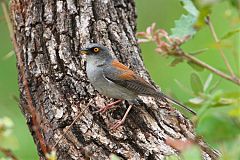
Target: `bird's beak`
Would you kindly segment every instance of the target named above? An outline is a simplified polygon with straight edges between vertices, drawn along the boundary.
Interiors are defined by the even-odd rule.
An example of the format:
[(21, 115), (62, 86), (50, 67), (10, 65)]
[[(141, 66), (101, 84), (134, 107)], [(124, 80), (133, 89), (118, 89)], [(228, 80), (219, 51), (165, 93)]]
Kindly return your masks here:
[(80, 49), (80, 54), (84, 55), (88, 54), (88, 50), (86, 49), (82, 49), (81, 51)]

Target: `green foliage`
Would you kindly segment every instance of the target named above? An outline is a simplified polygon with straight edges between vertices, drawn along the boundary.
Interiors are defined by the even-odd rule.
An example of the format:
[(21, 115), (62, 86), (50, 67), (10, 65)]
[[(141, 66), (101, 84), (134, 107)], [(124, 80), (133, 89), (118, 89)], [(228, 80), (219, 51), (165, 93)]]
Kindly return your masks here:
[(224, 40), (229, 38), (235, 35), (240, 32), (240, 28), (227, 32), (224, 36), (222, 36), (221, 40)]
[(174, 67), (175, 66), (179, 63), (184, 61), (182, 60), (184, 59), (179, 58), (175, 58), (170, 64), (170, 66)]
[(205, 93), (210, 86), (211, 82), (213, 79), (213, 74), (209, 74), (209, 75), (207, 79), (204, 84), (203, 90)]
[[(205, 140), (221, 152), (223, 156), (222, 155), (221, 160), (240, 159), (240, 150), (238, 146), (240, 142), (240, 88), (238, 84), (229, 84), (230, 81), (218, 76), (207, 69), (186, 59), (182, 59), (181, 55), (177, 55), (166, 53), (159, 55), (170, 55), (167, 60), (148, 52), (153, 46), (142, 45), (142, 48), (145, 62), (154, 80), (164, 89), (175, 93), (179, 99), (187, 99), (187, 104), (195, 108), (197, 111), (198, 116), (193, 118), (195, 121), (198, 135), (202, 136)], [(162, 7), (161, 8), (163, 15), (167, 15), (171, 14), (175, 18), (159, 19), (157, 16), (153, 21), (161, 26), (157, 28), (171, 28), (169, 21), (173, 22), (180, 15), (180, 19), (175, 22), (171, 37), (178, 37), (182, 38), (190, 36), (195, 38), (184, 40), (188, 43), (181, 44), (181, 48), (195, 58), (209, 64), (222, 72), (231, 76), (224, 63), (218, 49), (222, 49), (236, 76), (239, 76), (239, 59), (240, 55), (239, 44), (239, 35), (240, 37), (239, 24), (240, 21), (239, 12), (240, 1), (229, 0), (231, 1), (223, 0), (205, 1), (193, 0), (193, 4), (190, 0), (188, 1), (180, 1), (184, 9), (187, 13), (182, 12), (177, 14)], [(206, 16), (210, 16), (214, 28), (220, 42), (214, 41), (213, 35), (205, 21)], [(168, 48), (175, 47), (173, 43), (168, 43)], [(175, 156), (171, 156), (166, 159), (180, 159)], [(158, 51), (168, 51), (158, 47)], [(168, 68), (168, 63), (175, 68)], [(198, 16), (192, 14), (197, 10)], [(171, 7), (177, 8), (176, 5), (171, 4)], [(187, 62), (188, 66), (183, 62)], [(193, 7), (197, 8), (192, 10)]]
[[(197, 129), (197, 133), (200, 135), (204, 135), (205, 139), (210, 143), (212, 144), (222, 142), (227, 139), (233, 139), (236, 137), (238, 137), (240, 129), (238, 128), (236, 123), (234, 122), (232, 118), (225, 114), (223, 113), (229, 110), (227, 109), (219, 110), (213, 109), (211, 110), (214, 110), (214, 113), (208, 112), (199, 120), (199, 123)], [(213, 133), (218, 133), (214, 135), (216, 136), (212, 136)]]
[[(14, 150), (18, 148), (18, 142), (16, 137), (12, 134), (12, 130), (14, 126), (14, 124), (12, 120), (8, 117), (4, 117), (0, 118), (0, 147), (5, 149)], [(0, 158), (6, 160), (10, 158), (7, 157), (2, 157), (4, 158)]]
[(191, 76), (191, 85), (192, 89), (195, 94), (196, 95), (200, 95), (203, 91), (203, 86), (201, 81), (198, 75), (194, 73), (192, 73)]
[[(19, 94), (18, 89), (17, 81), (18, 81), (16, 62), (13, 50), (11, 42), (9, 35), (7, 24), (4, 18), (1, 6), (0, 8), (0, 27), (1, 31), (0, 42), (1, 46), (0, 61), (0, 114), (1, 122), (3, 117), (8, 117), (13, 123), (12, 127), (9, 126), (11, 123), (6, 123), (8, 127), (7, 132), (10, 133), (8, 136), (1, 136), (0, 141), (0, 146), (6, 149), (10, 149), (17, 158), (21, 160), (33, 160), (38, 159), (37, 151), (31, 135), (27, 127), (26, 122), (16, 102), (13, 97), (18, 97)], [(0, 153), (0, 159), (7, 159), (2, 153)]]
[(184, 9), (190, 14), (196, 17), (198, 16), (199, 12), (195, 6), (194, 5), (192, 1), (190, 0), (180, 0), (180, 2)]
[(221, 144), (220, 149), (222, 153), (222, 157), (220, 157), (220, 160), (239, 160), (240, 158), (240, 151), (239, 147), (240, 141), (240, 136), (236, 136), (238, 137), (228, 143), (227, 145), (222, 145)]
[(193, 36), (196, 32), (195, 27), (194, 29), (194, 24), (196, 23), (199, 12), (194, 5), (191, 0), (180, 0), (180, 1), (183, 6), (183, 8), (189, 13), (186, 15), (182, 15), (179, 20), (176, 20), (175, 23), (175, 27), (171, 29), (172, 33), (171, 37), (185, 38), (183, 37)]
[(12, 120), (11, 119), (7, 117), (2, 117), (4, 118), (0, 118), (0, 138), (6, 137), (10, 135), (12, 130), (13, 124)]
[(212, 82), (213, 80), (213, 75), (211, 74), (210, 73), (206, 80), (203, 84), (200, 78), (196, 73), (192, 73), (191, 76), (191, 87), (194, 97), (190, 98), (189, 100), (190, 104), (197, 106), (202, 106), (200, 110), (198, 112), (199, 115), (202, 115), (207, 109), (212, 107), (231, 106), (235, 106), (238, 108), (232, 108), (231, 112), (232, 116), (239, 116), (240, 118), (240, 115), (238, 111), (240, 102), (240, 90), (238, 91), (228, 92), (224, 92), (221, 90), (216, 88), (217, 84), (220, 84), (217, 82)]
[(194, 63), (190, 61), (188, 62), (187, 62), (194, 70), (199, 71), (203, 71), (205, 69), (201, 66), (197, 65)]
[(197, 30), (201, 28), (205, 25), (205, 21), (206, 17), (210, 14), (211, 10), (211, 6), (210, 4), (206, 4), (198, 3), (202, 1), (194, 1), (194, 3), (190, 0), (180, 0), (180, 2), (185, 10), (186, 10), (188, 14), (187, 15), (183, 14), (181, 15), (180, 19), (175, 21), (175, 25), (174, 28), (171, 29), (172, 33), (172, 37), (184, 38), (185, 37), (191, 37), (196, 34)]
[(57, 160), (57, 156), (55, 151), (53, 151), (51, 152), (46, 154), (46, 156), (47, 160)]
[(238, 10), (240, 9), (240, 4), (239, 0), (226, 0), (231, 2), (229, 3)]
[(2, 117), (4, 118), (0, 118), (0, 146), (1, 146), (8, 149), (16, 149), (18, 145), (18, 142), (16, 138), (12, 133), (12, 129), (14, 125), (12, 120), (11, 119), (7, 117)]
[(196, 146), (192, 146), (192, 147), (186, 150), (182, 153), (181, 154), (184, 160), (201, 160), (201, 158), (202, 160), (201, 155), (199, 147)]
[(114, 154), (111, 154), (110, 156), (110, 160), (121, 160), (121, 158)]
[(167, 157), (166, 156), (165, 160), (180, 160), (180, 158), (179, 157), (175, 155), (172, 155)]
[(197, 31), (193, 28), (193, 24), (194, 25), (196, 21), (196, 17), (195, 17), (192, 15), (182, 15), (179, 20), (176, 20), (175, 23), (175, 27), (171, 29), (172, 33), (171, 37), (176, 37), (183, 38), (189, 36), (193, 36), (196, 32)]
[(6, 157), (1, 157), (0, 160), (12, 160), (12, 158)]
[(200, 9), (200, 13), (196, 22), (194, 25), (195, 30), (196, 29), (199, 29), (205, 25), (206, 24), (205, 21), (206, 17), (208, 16), (210, 11), (209, 7), (205, 7)]
[[(214, 85), (210, 85), (213, 79), (213, 75), (211, 74), (209, 75), (204, 84), (203, 86), (199, 76), (195, 73), (194, 72), (191, 76), (191, 83), (192, 89), (195, 94), (195, 95), (204, 97), (209, 99), (209, 97), (211, 97), (213, 101), (213, 102), (210, 103), (215, 106), (224, 105), (228, 105), (239, 104), (240, 100), (240, 91), (228, 92), (223, 92), (222, 90), (218, 89), (219, 90), (213, 89), (217, 87)], [(219, 84), (217, 83), (212, 83), (215, 84)]]
[(192, 146), (181, 152), (180, 157), (182, 158), (180, 158), (177, 156), (173, 155), (166, 157), (166, 160), (182, 160), (180, 159), (187, 160), (201, 160), (201, 158), (202, 160), (200, 151), (199, 147), (192, 145), (194, 146)]

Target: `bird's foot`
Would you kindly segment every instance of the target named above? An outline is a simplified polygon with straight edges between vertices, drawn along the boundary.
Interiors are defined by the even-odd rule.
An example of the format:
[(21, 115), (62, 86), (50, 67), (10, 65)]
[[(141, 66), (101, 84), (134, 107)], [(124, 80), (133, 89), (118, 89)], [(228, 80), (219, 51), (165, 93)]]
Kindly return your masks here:
[(121, 120), (117, 120), (117, 123), (116, 121), (110, 129), (111, 130), (115, 130), (124, 123), (128, 114), (132, 107), (132, 105), (130, 105), (124, 115), (122, 119)]
[(109, 109), (113, 107), (115, 105), (123, 101), (123, 100), (120, 99), (116, 101), (106, 105), (107, 106), (101, 107), (102, 108), (97, 111), (98, 113), (101, 112), (99, 113), (104, 113)]
[(115, 130), (123, 124), (125, 120), (121, 119), (122, 120), (118, 120), (111, 126), (110, 130)]

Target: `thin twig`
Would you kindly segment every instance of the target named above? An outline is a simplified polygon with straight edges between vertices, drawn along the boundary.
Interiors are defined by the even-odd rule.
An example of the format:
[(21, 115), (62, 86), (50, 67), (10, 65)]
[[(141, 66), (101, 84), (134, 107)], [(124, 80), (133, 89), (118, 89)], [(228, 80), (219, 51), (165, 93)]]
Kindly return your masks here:
[[(152, 27), (152, 26), (156, 26), (154, 25), (151, 26), (151, 29), (149, 33), (149, 26), (146, 30), (146, 32), (139, 32), (137, 35), (144, 41), (142, 42), (152, 41), (156, 43), (157, 47), (155, 50), (160, 53), (164, 55), (172, 56), (179, 59), (184, 60), (186, 60), (204, 68), (207, 69), (217, 75), (238, 85), (240, 85), (240, 78), (234, 75), (234, 76), (229, 75), (219, 70), (200, 60), (194, 56), (196, 54), (187, 53), (183, 51), (183, 50), (179, 47), (189, 39), (186, 37), (182, 39), (171, 37), (169, 35), (165, 30), (161, 29), (156, 29)], [(203, 51), (205, 50), (199, 50), (201, 51), (197, 51), (198, 54)], [(214, 37), (216, 37), (215, 31), (214, 33)], [(223, 56), (225, 57), (224, 54), (223, 52)]]
[(188, 54), (195, 56), (205, 52), (209, 49), (208, 48), (204, 48), (193, 52), (191, 52)]
[(17, 160), (16, 156), (11, 152), (11, 150), (0, 147), (0, 152), (2, 152), (5, 156), (14, 160)]
[(1, 0), (1, 4), (3, 11), (4, 17), (7, 23), (8, 28), (10, 36), (11, 37), (13, 37), (13, 32), (10, 18), (8, 12), (9, 14), (7, 7), (6, 1), (5, 0)]
[(21, 52), (19, 48), (16, 40), (13, 33), (13, 30), (9, 15), (6, 5), (6, 3), (2, 0), (1, 3), (2, 5), (5, 18), (8, 24), (8, 25), (10, 36), (11, 39), (14, 47), (19, 67), (19, 73), (22, 78), (23, 86), (25, 91), (27, 104), (26, 106), (28, 107), (27, 109), (31, 116), (30, 116), (33, 126), (32, 128), (35, 133), (37, 138), (39, 141), (40, 147), (45, 156), (46, 155), (48, 151), (48, 148), (44, 141), (43, 135), (41, 134), (40, 129), (40, 123), (37, 118), (38, 117), (34, 106), (33, 103), (31, 94), (27, 79), (26, 79), (23, 61), (21, 57)]
[(13, 160), (17, 160), (16, 156), (13, 154), (11, 150), (0, 147), (0, 152), (1, 152), (7, 157), (12, 159)]
[(238, 85), (240, 85), (240, 79), (236, 77), (231, 77), (233, 76), (228, 75), (225, 73), (219, 70), (218, 70), (215, 68), (200, 60), (193, 56), (182, 51), (181, 50), (182, 54), (181, 52), (182, 57), (184, 57), (184, 59), (189, 60), (187, 61), (193, 62), (193, 63), (198, 65), (209, 70), (214, 73), (222, 77), (223, 78), (231, 81)]
[(75, 123), (82, 115), (85, 111), (91, 104), (93, 100), (91, 99), (89, 102), (77, 116), (74, 120), (67, 128), (65, 131), (60, 137), (54, 145), (53, 148), (57, 147), (56, 146), (60, 141), (61, 139), (62, 141), (63, 135), (64, 137), (69, 130), (70, 130), (73, 125), (74, 123), (75, 125)]
[(219, 42), (220, 42), (216, 33), (213, 25), (211, 21), (209, 16), (207, 16), (206, 21), (206, 23), (209, 27), (211, 32), (214, 39), (217, 44), (217, 48), (219, 51), (222, 58), (224, 62), (232, 77), (235, 77), (235, 75), (225, 55), (223, 50), (219, 44)]
[(34, 106), (33, 103), (31, 95), (30, 90), (27, 79), (26, 79), (25, 75), (23, 62), (21, 58), (21, 54), (18, 47), (16, 40), (13, 36), (12, 38), (12, 41), (14, 46), (17, 59), (18, 64), (20, 69), (20, 74), (22, 78), (24, 88), (26, 95), (27, 105), (29, 113), (30, 113), (33, 126), (32, 128), (35, 132), (37, 138), (38, 138), (40, 145), (41, 149), (44, 154), (45, 155), (48, 151), (47, 147), (44, 141), (44, 139), (41, 133), (40, 132), (40, 123), (38, 121), (36, 111)]

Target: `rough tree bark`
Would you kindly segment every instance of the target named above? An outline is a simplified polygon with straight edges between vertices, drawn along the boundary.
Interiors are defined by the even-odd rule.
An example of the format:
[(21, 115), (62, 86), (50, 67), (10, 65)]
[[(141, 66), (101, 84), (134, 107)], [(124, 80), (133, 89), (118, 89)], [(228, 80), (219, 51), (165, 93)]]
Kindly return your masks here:
[[(218, 153), (208, 147), (203, 140), (195, 135), (192, 123), (167, 103), (146, 97), (142, 98), (143, 103), (139, 106), (133, 107), (124, 125), (114, 133), (109, 130), (110, 125), (120, 118), (121, 118), (129, 103), (120, 104), (118, 108), (102, 115), (94, 112), (111, 99), (98, 94), (89, 83), (85, 73), (85, 64), (79, 55), (79, 49), (89, 42), (99, 42), (105, 45), (115, 53), (119, 60), (128, 66), (154, 85), (149, 75), (144, 67), (135, 36), (136, 28), (136, 21), (135, 4), (133, 0), (97, 0), (93, 1), (89, 0), (53, 0), (11, 0), (11, 13), (14, 30), (15, 44), (15, 49), (17, 53), (19, 76), (20, 100), (21, 109), (24, 115), (37, 147), (40, 158), (45, 159), (44, 153), (55, 148), (58, 159), (64, 160), (77, 159), (85, 159), (90, 156), (93, 159), (108, 159), (111, 152), (125, 159), (162, 159), (169, 155), (178, 154), (178, 151), (166, 143), (166, 138), (171, 137), (175, 139), (187, 139), (200, 145), (204, 159), (217, 159)], [(73, 126), (66, 135), (63, 134), (66, 129), (83, 109), (92, 98), (93, 102)], [(56, 145), (56, 143), (62, 135), (60, 142)]]

